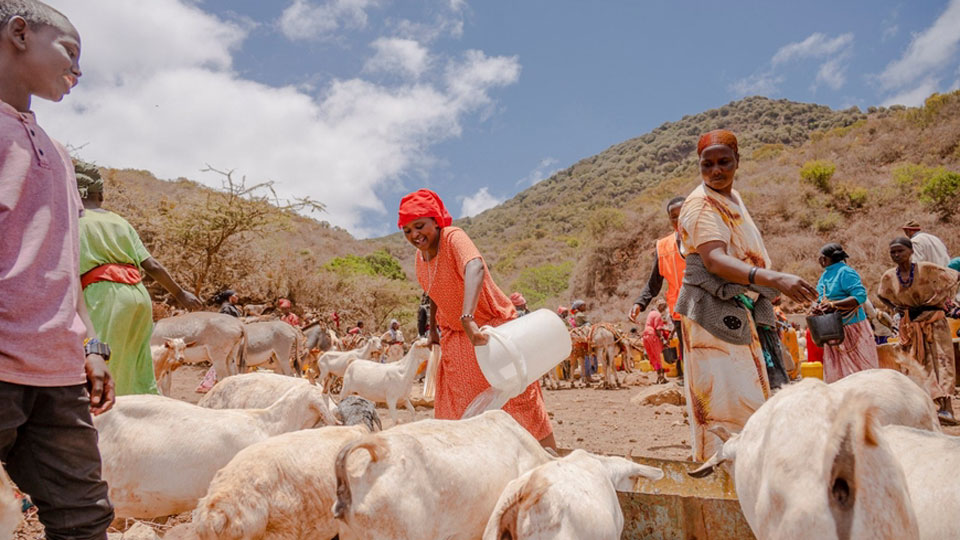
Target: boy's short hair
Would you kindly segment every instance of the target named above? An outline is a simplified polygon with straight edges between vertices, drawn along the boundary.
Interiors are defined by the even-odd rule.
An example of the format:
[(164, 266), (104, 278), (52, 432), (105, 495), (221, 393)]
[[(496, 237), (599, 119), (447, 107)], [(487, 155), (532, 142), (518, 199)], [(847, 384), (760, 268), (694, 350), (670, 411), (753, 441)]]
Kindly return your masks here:
[(25, 19), (27, 23), (32, 25), (39, 24), (53, 26), (60, 26), (63, 22), (68, 21), (67, 17), (57, 10), (46, 4), (37, 0), (0, 0), (0, 28), (3, 28), (14, 16), (19, 16)]
[(668, 211), (674, 206), (678, 205), (682, 205), (685, 201), (685, 197), (681, 196), (677, 196), (669, 200), (664, 208)]

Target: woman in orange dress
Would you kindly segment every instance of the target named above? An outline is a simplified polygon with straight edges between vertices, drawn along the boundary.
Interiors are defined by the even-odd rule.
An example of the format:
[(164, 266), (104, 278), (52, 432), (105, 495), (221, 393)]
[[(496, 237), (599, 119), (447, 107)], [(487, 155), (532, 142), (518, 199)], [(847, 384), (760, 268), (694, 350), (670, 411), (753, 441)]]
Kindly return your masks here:
[[(418, 282), (430, 299), (430, 340), (441, 345), (441, 360), (438, 368), (434, 412), (437, 419), (460, 419), (473, 399), (490, 386), (480, 370), (474, 347), (486, 344), (488, 339), (480, 330), (481, 325), (497, 326), (517, 317), (517, 313), (511, 301), (495, 284), (477, 248), (462, 229), (451, 226), (452, 219), (438, 195), (431, 190), (421, 189), (404, 197), (400, 203), (398, 223), (408, 241), (417, 248), (416, 269)], [(556, 448), (556, 443), (544, 404), (539, 382), (533, 382), (523, 393), (507, 402), (503, 409), (513, 417), (545, 447)]]

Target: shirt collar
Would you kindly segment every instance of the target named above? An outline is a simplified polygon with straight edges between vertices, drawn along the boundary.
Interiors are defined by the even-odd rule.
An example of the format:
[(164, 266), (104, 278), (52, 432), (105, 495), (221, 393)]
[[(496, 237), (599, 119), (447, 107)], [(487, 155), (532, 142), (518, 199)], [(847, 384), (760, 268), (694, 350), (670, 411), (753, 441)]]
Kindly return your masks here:
[(13, 117), (31, 124), (36, 124), (35, 114), (31, 111), (25, 112), (20, 112), (11, 105), (1, 100), (0, 101), (0, 113)]

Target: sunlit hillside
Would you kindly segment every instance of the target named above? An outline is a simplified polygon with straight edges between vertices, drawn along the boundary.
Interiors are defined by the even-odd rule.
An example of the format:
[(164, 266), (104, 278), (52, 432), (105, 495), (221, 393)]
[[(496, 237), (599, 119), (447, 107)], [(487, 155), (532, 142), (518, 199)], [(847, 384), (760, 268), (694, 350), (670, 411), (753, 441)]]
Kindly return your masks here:
[[(648, 276), (655, 240), (669, 231), (662, 204), (675, 195), (684, 195), (697, 185), (695, 141), (702, 132), (721, 127), (735, 131), (740, 139), (742, 161), (737, 185), (763, 232), (776, 267), (815, 280), (820, 272), (815, 262), (817, 249), (829, 240), (844, 243), (872, 291), (888, 262), (886, 246), (904, 221), (915, 218), (944, 240), (955, 255), (960, 252), (960, 225), (952, 219), (960, 201), (960, 93), (930, 97), (925, 107), (835, 111), (823, 106), (753, 97), (680, 119), (587, 158), (476, 217), (457, 221), (476, 241), (504, 290), (521, 290), (534, 307), (559, 305), (579, 296), (591, 302), (598, 317), (620, 319)], [(248, 301), (264, 301), (285, 295), (321, 311), (340, 310), (347, 319), (369, 318), (378, 323), (398, 315), (409, 325), (419, 290), (411, 278), (413, 249), (398, 235), (362, 241), (322, 221), (323, 213), (304, 218), (304, 209), (277, 210), (265, 189), (254, 202), (234, 198), (187, 180), (161, 181), (144, 171), (105, 169), (108, 204), (133, 223), (152, 252), (186, 283), (198, 283), (201, 294), (208, 295), (223, 286), (237, 287)], [(261, 220), (257, 230), (234, 234), (220, 245), (217, 238), (242, 209)]]

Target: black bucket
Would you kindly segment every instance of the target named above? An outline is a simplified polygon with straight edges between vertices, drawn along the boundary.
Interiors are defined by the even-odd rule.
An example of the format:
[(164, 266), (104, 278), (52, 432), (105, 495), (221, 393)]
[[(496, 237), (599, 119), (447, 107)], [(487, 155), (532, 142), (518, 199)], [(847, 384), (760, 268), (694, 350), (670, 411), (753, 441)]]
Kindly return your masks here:
[(842, 317), (839, 311), (827, 314), (810, 316), (806, 317), (806, 323), (811, 333), (811, 337), (815, 344), (819, 346), (830, 345), (838, 345), (844, 341), (844, 333)]

